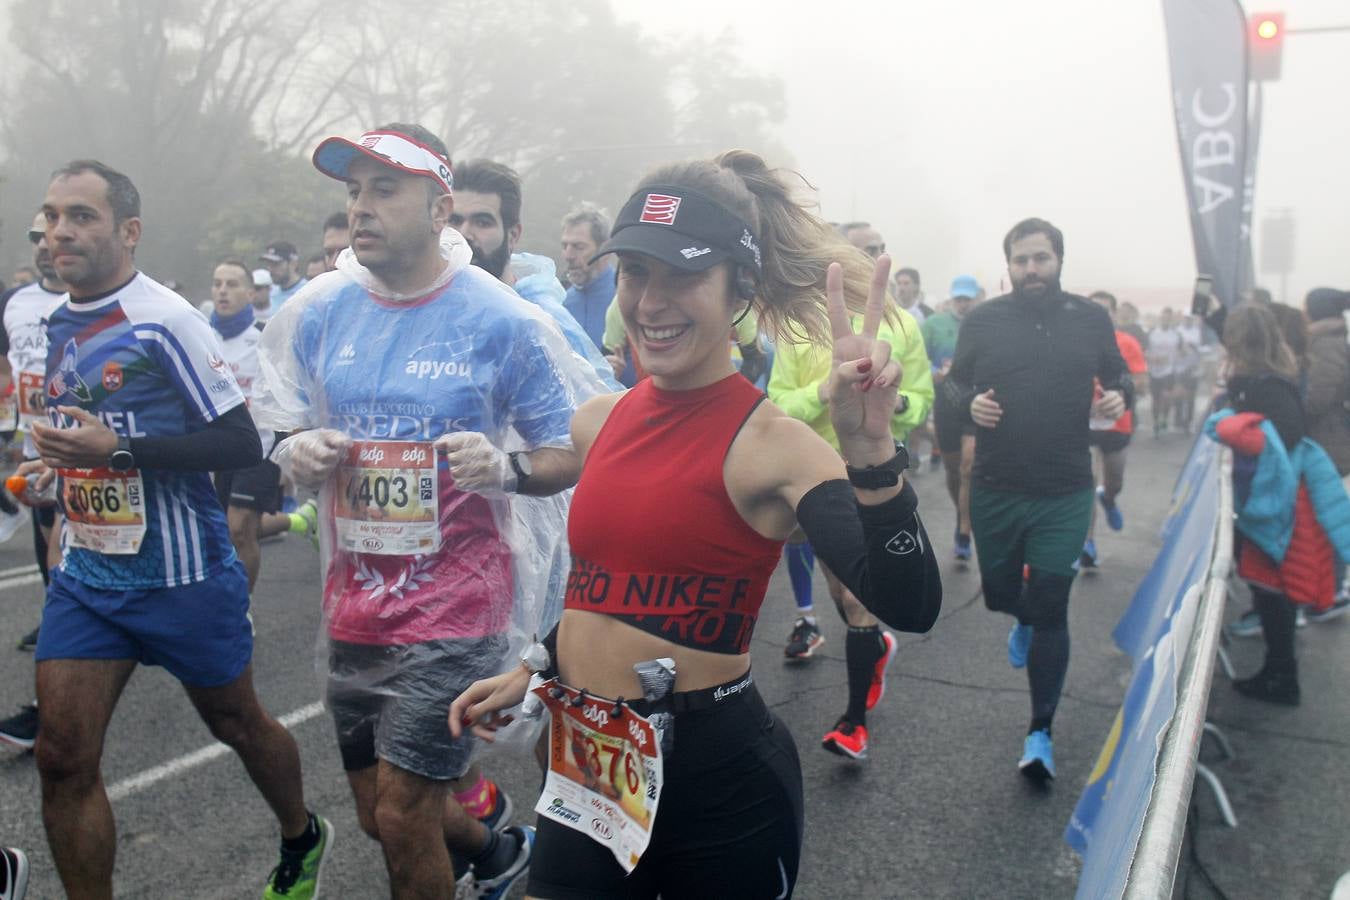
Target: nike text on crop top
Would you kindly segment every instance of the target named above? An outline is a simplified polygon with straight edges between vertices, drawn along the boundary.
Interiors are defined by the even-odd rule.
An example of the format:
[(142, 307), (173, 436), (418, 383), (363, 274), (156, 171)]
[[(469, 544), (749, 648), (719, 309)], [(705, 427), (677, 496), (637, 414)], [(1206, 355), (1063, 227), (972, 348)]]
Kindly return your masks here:
[(771, 575), (779, 559), (783, 542), (760, 536), (743, 520), (726, 491), (722, 466), (732, 442), (764, 395), (737, 373), (710, 385), (690, 391), (665, 391), (644, 379), (615, 405), (589, 452), (570, 507), (569, 538), (573, 560), (566, 587), (565, 608), (605, 613), (677, 645), (730, 655), (748, 652), (753, 629)]

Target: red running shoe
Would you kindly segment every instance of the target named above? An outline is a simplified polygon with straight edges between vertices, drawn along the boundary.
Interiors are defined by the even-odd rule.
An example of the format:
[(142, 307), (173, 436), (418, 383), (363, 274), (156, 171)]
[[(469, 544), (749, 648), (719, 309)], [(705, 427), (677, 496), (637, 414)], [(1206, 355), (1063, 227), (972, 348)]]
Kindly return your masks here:
[(865, 726), (853, 724), (842, 718), (833, 730), (827, 733), (822, 740), (823, 749), (836, 754), (858, 760), (867, 759), (868, 735)]
[(881, 701), (885, 692), (885, 673), (896, 654), (898, 647), (898, 642), (892, 633), (883, 631), (881, 635), (885, 648), (885, 652), (875, 665), (873, 676), (866, 700), (865, 709), (871, 711)]

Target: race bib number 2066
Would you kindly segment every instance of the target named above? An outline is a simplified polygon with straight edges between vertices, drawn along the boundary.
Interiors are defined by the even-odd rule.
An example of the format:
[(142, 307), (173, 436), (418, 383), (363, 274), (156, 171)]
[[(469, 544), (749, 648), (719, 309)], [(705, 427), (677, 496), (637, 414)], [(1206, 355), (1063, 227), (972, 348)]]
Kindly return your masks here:
[(138, 553), (146, 530), (143, 481), (137, 469), (119, 472), (104, 468), (91, 469), (60, 469), (61, 483), (61, 501), (71, 545), (105, 554), (125, 555)]
[(440, 545), (436, 459), (435, 448), (428, 442), (380, 441), (355, 441), (349, 448), (337, 471), (336, 532), (338, 547), (349, 552), (389, 555), (407, 555), (435, 553)]

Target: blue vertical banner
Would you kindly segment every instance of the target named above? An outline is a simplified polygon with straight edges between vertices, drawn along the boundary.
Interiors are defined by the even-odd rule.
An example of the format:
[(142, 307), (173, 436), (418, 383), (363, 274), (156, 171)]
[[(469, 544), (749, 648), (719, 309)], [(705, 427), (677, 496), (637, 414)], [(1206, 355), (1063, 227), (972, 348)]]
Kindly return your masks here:
[(1213, 277), (1214, 292), (1227, 307), (1238, 303), (1250, 254), (1250, 197), (1255, 177), (1248, 167), (1248, 101), (1246, 18), (1238, 0), (1163, 0), (1177, 133), (1198, 270)]
[(1114, 642), (1134, 660), (1134, 671), (1123, 702), (1063, 837), (1085, 860), (1076, 895), (1083, 899), (1121, 896), (1155, 781), (1157, 758), (1161, 742), (1175, 712), (1178, 686), (1177, 677), (1192, 636), (1197, 608), (1205, 586), (1217, 536), (1219, 457), (1217, 445), (1202, 436), (1197, 442), (1174, 488), (1172, 506), (1163, 528), (1162, 548), (1113, 634)]

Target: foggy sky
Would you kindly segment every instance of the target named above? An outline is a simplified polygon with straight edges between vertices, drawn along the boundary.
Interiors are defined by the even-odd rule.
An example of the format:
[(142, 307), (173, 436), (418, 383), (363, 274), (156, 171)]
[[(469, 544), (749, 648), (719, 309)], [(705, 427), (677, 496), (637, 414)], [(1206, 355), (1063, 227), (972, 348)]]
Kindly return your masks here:
[[(679, 4), (613, 0), (620, 15), (660, 34), (715, 34), (728, 27), (741, 39), (747, 64), (781, 75), (789, 110), (782, 137), (797, 166), (820, 190), (823, 215), (832, 220), (866, 219), (878, 226), (898, 264), (919, 267), (929, 296), (945, 297), (950, 279), (960, 272), (976, 275), (994, 295), (1004, 274), (1001, 237), (1016, 220), (1033, 215), (1050, 219), (1066, 233), (1065, 286), (1116, 290), (1124, 300), (1133, 291), (1147, 304), (1187, 301), (1195, 267), (1172, 113), (1161, 0), (922, 0), (878, 0), (790, 5), (770, 0), (688, 0)], [(1280, 279), (1261, 273), (1261, 220), (1273, 210), (1291, 208), (1297, 219), (1297, 246), (1287, 299), (1301, 306), (1306, 290), (1324, 284), (1350, 289), (1350, 113), (1350, 34), (1287, 35), (1281, 82), (1268, 86), (1253, 222), (1259, 281), (1279, 293)], [(1248, 11), (1286, 10), (1288, 27), (1350, 24), (1350, 4), (1342, 0), (1274, 0), (1247, 6)]]

